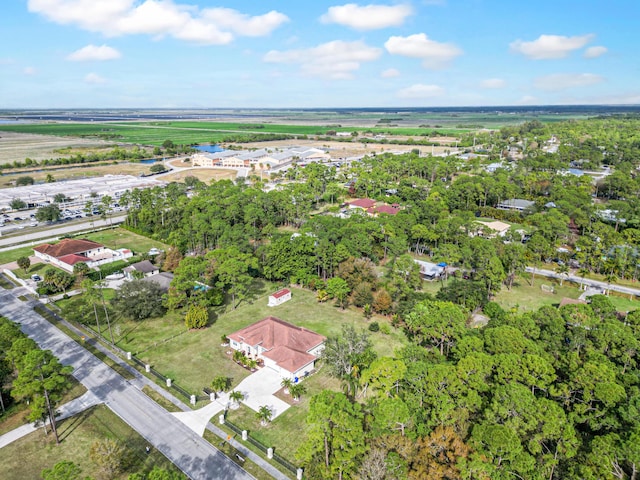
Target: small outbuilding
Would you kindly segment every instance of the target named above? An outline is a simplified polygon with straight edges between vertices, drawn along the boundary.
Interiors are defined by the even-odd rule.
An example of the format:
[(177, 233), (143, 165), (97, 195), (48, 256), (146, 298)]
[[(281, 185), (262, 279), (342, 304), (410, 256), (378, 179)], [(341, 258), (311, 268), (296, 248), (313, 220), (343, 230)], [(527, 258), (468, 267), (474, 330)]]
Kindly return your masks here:
[(270, 307), (277, 306), (291, 299), (292, 292), (288, 289), (284, 288), (270, 295), (268, 299), (268, 306)]

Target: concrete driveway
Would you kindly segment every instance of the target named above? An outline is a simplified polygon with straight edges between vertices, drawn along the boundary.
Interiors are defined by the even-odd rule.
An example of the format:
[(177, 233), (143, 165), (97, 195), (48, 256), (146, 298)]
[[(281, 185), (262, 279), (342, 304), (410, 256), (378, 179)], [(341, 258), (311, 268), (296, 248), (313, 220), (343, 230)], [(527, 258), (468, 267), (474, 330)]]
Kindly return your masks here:
[(263, 367), (243, 380), (235, 389), (243, 393), (245, 398), (242, 402), (254, 411), (258, 412), (261, 406), (268, 406), (272, 413), (272, 419), (274, 419), (288, 409), (290, 405), (274, 396), (273, 394), (280, 390), (282, 378), (277, 372), (267, 367)]

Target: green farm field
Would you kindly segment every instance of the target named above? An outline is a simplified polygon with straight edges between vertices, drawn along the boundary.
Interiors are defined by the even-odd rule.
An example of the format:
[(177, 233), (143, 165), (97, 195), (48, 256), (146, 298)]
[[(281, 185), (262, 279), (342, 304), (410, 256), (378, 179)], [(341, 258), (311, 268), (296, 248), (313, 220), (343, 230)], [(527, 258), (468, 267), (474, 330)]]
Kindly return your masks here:
[[(69, 137), (77, 137), (135, 144), (161, 146), (165, 140), (170, 139), (176, 144), (195, 144), (218, 143), (226, 138), (247, 135), (281, 134), (298, 136), (311, 135), (325, 136), (327, 131), (348, 132), (356, 131), (361, 135), (366, 133), (405, 136), (428, 136), (435, 128), (401, 127), (382, 126), (374, 127), (338, 127), (330, 125), (315, 125), (256, 124), (205, 122), (167, 122), (157, 123), (132, 122), (130, 123), (90, 124), (78, 123), (11, 125), (2, 125), (0, 131)], [(468, 131), (468, 128), (458, 129), (449, 127), (437, 129), (440, 135), (455, 135)]]

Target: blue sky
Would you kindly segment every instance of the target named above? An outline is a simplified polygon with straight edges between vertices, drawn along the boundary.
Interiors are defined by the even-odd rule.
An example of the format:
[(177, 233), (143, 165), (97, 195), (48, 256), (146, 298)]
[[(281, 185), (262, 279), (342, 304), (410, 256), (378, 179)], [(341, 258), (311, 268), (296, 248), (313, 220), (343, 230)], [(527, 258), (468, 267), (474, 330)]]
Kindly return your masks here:
[(640, 63), (638, 59), (640, 2), (636, 0), (539, 0), (533, 1), (495, 0), (425, 0), (348, 3), (317, 0), (276, 1), (238, 0), (221, 3), (206, 0), (5, 0), (0, 8), (0, 108), (186, 108), (405, 107), (509, 105), (640, 104)]

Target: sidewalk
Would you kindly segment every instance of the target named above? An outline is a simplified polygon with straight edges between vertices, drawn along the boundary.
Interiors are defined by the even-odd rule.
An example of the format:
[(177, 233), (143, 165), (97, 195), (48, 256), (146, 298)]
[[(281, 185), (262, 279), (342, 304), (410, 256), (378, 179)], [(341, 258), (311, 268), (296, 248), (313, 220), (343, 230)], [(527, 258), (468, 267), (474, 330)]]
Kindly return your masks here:
[[(92, 392), (88, 391), (80, 397), (74, 399), (58, 408), (56, 418), (57, 421), (65, 419), (75, 415), (89, 408), (102, 403), (99, 400)], [(41, 428), (41, 424), (31, 423), (17, 428), (5, 434), (0, 436), (0, 448), (1, 448)], [(47, 424), (51, 423), (47, 421)]]

